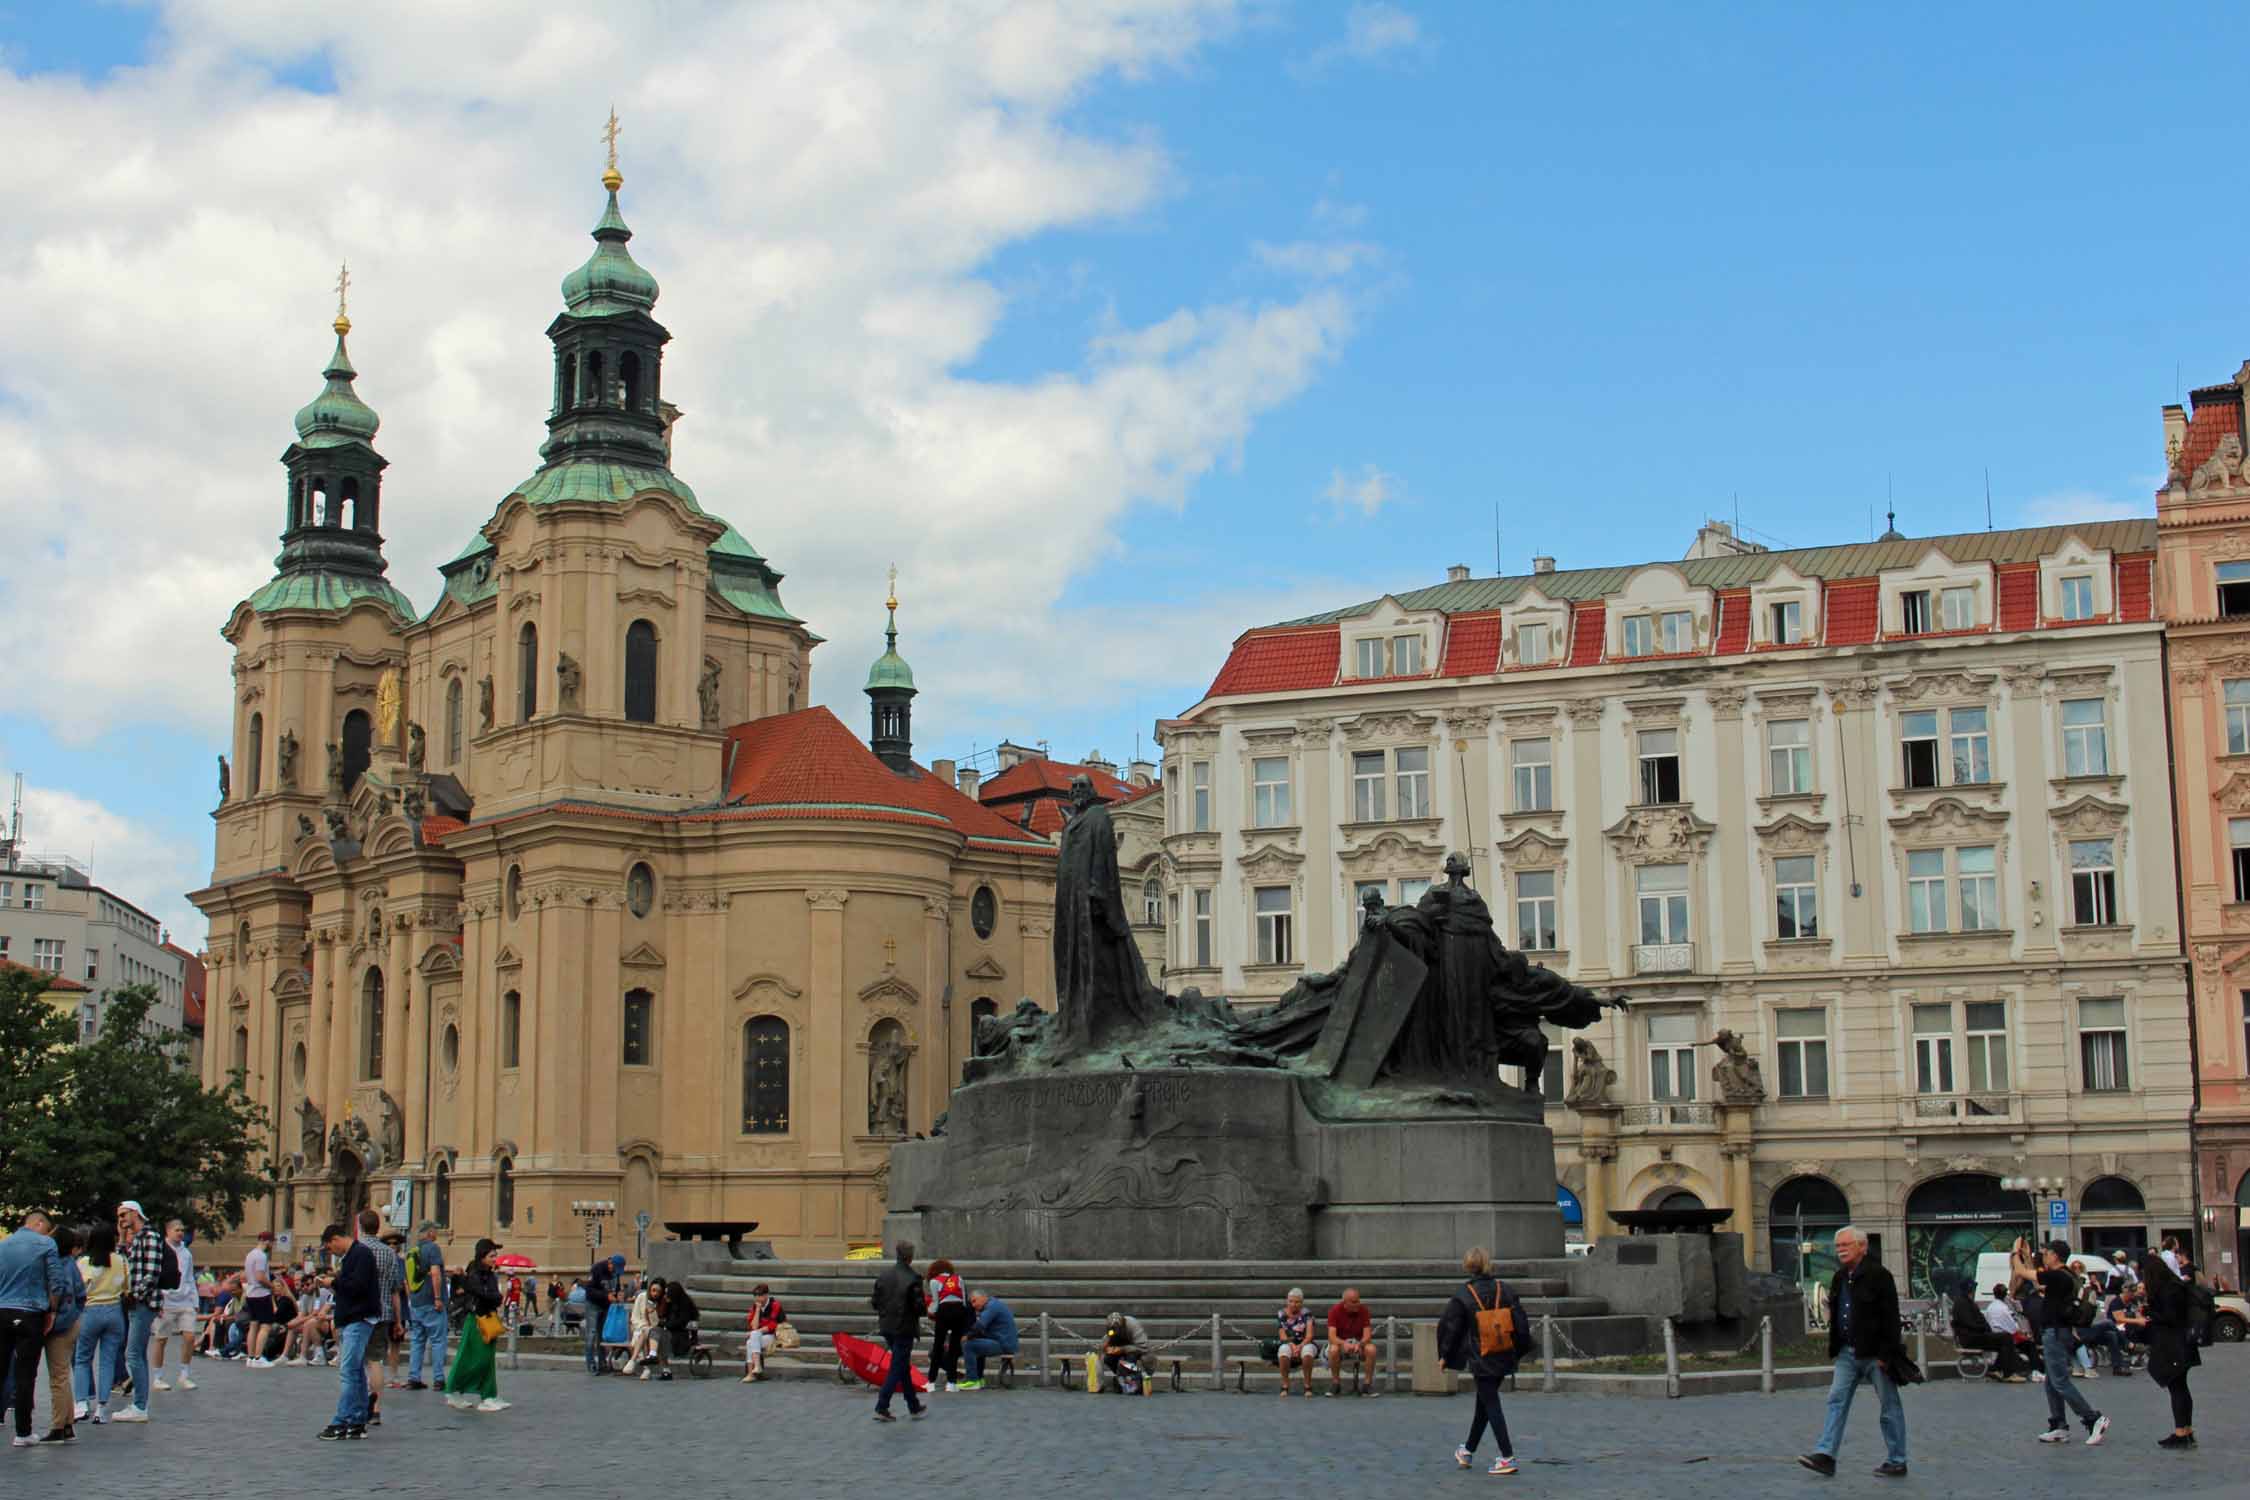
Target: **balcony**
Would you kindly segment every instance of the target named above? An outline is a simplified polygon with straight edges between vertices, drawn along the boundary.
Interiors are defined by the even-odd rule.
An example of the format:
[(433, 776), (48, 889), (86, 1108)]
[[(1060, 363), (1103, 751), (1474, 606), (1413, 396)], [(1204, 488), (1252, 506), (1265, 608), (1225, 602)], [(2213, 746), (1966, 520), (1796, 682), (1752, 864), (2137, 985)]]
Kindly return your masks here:
[(1900, 1099), (1901, 1126), (1921, 1130), (1949, 1127), (1974, 1128), (2021, 1124), (2020, 1097), (2012, 1092), (1965, 1091), (1951, 1094), (1917, 1094)]
[(1674, 943), (1637, 944), (1632, 947), (1633, 973), (1638, 975), (1687, 974), (1695, 971), (1693, 942)]
[(1712, 1104), (1691, 1102), (1663, 1102), (1650, 1104), (1627, 1106), (1620, 1113), (1620, 1124), (1625, 1127), (1654, 1128), (1709, 1127), (1714, 1124), (1714, 1110)]

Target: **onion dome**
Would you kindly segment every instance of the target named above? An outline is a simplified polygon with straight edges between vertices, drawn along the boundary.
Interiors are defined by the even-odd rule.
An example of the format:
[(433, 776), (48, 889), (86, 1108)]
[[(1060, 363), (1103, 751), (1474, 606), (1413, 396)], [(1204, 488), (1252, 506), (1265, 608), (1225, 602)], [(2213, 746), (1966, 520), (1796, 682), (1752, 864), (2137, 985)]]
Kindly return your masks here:
[(336, 348), (324, 372), (327, 383), (321, 394), (297, 412), (294, 421), (300, 444), (307, 448), (330, 447), (347, 443), (371, 444), (380, 424), (377, 414), (356, 393), (353, 384), (357, 374), (348, 357), (345, 340), (352, 323), (340, 310), (333, 324), (337, 337)]
[(601, 178), (608, 193), (607, 208), (591, 233), (598, 245), (588, 260), (565, 277), (560, 287), (568, 312), (580, 316), (598, 316), (628, 312), (649, 312), (660, 295), (656, 279), (634, 261), (626, 245), (633, 235), (621, 216), (618, 197), (623, 178), (612, 163)]

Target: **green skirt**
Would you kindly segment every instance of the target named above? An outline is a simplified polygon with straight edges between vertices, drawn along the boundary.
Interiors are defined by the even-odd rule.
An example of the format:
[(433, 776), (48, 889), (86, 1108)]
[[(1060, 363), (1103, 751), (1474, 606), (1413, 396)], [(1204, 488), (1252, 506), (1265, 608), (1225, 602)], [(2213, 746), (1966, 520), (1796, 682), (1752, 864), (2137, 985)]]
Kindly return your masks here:
[(476, 1319), (472, 1317), (464, 1320), (444, 1388), (447, 1394), (466, 1394), (488, 1399), (497, 1397), (496, 1362), (493, 1347), (484, 1340)]

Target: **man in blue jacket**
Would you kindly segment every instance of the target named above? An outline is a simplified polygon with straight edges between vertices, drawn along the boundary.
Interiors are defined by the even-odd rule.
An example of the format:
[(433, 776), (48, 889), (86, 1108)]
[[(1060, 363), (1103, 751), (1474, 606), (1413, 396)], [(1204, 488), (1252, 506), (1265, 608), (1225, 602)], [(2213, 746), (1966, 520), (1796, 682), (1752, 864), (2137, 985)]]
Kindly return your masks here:
[(365, 1438), (370, 1399), (365, 1359), (377, 1317), (385, 1316), (382, 1278), (376, 1257), (366, 1242), (356, 1239), (344, 1224), (330, 1223), (322, 1233), (323, 1248), (331, 1255), (342, 1257), (332, 1283), (333, 1305), (332, 1316), (338, 1342), (339, 1400), (333, 1421), (317, 1435), (322, 1441)]
[(37, 1443), (31, 1434), (35, 1379), (39, 1357), (65, 1294), (66, 1282), (55, 1242), (49, 1236), (51, 1222), (43, 1212), (27, 1213), (18, 1231), (0, 1242), (0, 1370), (6, 1371), (12, 1390), (15, 1424), (14, 1447), (29, 1447)]
[(1011, 1310), (1000, 1300), (982, 1291), (971, 1294), (970, 1303), (975, 1320), (963, 1347), (967, 1362), (967, 1379), (957, 1388), (969, 1391), (982, 1389), (984, 1381), (982, 1375), (985, 1359), (995, 1354), (1014, 1355), (1020, 1348), (1019, 1332)]

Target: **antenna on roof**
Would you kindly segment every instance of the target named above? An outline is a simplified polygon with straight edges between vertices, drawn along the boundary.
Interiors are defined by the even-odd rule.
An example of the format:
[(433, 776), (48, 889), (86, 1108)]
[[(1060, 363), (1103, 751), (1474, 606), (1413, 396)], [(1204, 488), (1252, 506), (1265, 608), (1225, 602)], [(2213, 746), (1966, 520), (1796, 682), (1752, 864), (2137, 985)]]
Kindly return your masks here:
[(1739, 498), (1739, 489), (1733, 491), (1733, 525), (1738, 537), (1741, 533)]
[(1495, 570), (1495, 577), (1505, 576), (1505, 570), (1502, 558), (1500, 505), (1497, 499), (1494, 504)]
[(1987, 527), (1988, 532), (1993, 529), (1989, 465), (1984, 469), (1985, 493), (1985, 504)]

